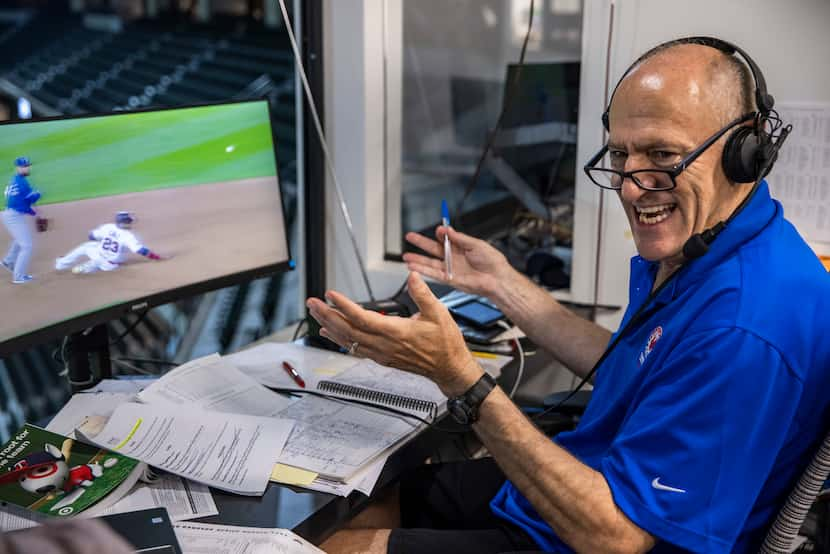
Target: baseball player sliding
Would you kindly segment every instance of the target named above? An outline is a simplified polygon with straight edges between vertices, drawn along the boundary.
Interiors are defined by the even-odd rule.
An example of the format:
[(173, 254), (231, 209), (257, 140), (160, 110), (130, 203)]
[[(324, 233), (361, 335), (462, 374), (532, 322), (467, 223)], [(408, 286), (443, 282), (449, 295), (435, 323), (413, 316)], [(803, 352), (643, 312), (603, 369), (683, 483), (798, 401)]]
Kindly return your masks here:
[(36, 211), (31, 206), (41, 198), (41, 193), (32, 188), (27, 179), (30, 172), (30, 160), (25, 157), (19, 157), (15, 160), (16, 172), (5, 190), (6, 208), (2, 214), (3, 223), (13, 238), (10, 247), (0, 265), (13, 273), (13, 284), (24, 284), (33, 280), (32, 276), (26, 273), (32, 253)]
[[(112, 271), (117, 269), (124, 263), (131, 251), (152, 260), (161, 260), (166, 258), (154, 253), (144, 246), (134, 233), (129, 230), (134, 220), (133, 215), (125, 211), (121, 211), (116, 214), (114, 223), (103, 224), (89, 233), (89, 241), (82, 244), (64, 256), (56, 259), (55, 268), (59, 271), (65, 270), (71, 267), (74, 274), (85, 274), (100, 271)], [(82, 257), (89, 258), (85, 263), (74, 265)]]

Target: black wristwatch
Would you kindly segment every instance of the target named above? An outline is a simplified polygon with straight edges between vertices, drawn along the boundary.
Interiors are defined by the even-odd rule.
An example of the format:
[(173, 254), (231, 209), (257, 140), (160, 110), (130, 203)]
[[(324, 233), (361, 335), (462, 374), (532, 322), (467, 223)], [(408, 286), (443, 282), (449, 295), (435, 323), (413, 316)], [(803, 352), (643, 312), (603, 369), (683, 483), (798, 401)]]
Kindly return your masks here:
[(447, 404), (448, 411), (457, 422), (463, 425), (469, 425), (475, 423), (479, 418), (479, 408), (481, 404), (489, 394), (496, 387), (496, 382), (494, 378), (485, 372), (473, 386), (461, 395), (448, 399)]

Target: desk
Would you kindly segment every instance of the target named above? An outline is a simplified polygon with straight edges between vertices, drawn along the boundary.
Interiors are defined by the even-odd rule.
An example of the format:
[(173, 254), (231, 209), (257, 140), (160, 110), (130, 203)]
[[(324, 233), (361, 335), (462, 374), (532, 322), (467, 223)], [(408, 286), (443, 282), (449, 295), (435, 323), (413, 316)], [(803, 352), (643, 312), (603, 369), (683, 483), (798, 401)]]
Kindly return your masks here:
[[(231, 494), (211, 489), (220, 515), (194, 520), (199, 522), (258, 527), (273, 527), (290, 529), (310, 542), (318, 545), (340, 528), (370, 503), (371, 499), (356, 491), (347, 497), (341, 497), (274, 483), (270, 483), (263, 497), (249, 497)], [(448, 444), (451, 437), (445, 432), (430, 428), (410, 438), (407, 443), (389, 458), (375, 488), (376, 492), (381, 491), (397, 482), (405, 471), (418, 466), (440, 446)], [(508, 391), (514, 380), (519, 364), (514, 360), (504, 368), (499, 381)], [(441, 425), (449, 428), (453, 424), (445, 417)]]

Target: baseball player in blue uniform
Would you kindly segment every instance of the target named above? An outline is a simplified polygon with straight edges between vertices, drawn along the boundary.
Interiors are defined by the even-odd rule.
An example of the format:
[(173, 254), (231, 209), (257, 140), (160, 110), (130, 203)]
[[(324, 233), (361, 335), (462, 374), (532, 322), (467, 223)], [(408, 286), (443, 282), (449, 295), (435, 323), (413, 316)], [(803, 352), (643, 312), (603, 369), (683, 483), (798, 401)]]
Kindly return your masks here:
[(8, 252), (0, 264), (13, 274), (13, 284), (24, 284), (34, 279), (26, 272), (32, 255), (36, 213), (32, 207), (40, 198), (41, 194), (30, 185), (27, 178), (30, 172), (31, 163), (27, 157), (19, 157), (15, 160), (16, 172), (5, 190), (6, 208), (2, 213), (2, 221), (12, 237), (12, 241)]

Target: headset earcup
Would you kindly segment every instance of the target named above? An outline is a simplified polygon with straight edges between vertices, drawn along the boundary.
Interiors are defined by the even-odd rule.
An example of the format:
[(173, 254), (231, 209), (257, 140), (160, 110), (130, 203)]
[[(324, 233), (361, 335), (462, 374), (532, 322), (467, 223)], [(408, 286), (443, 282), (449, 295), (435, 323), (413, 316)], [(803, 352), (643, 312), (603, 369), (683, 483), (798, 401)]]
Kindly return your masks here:
[(737, 183), (747, 183), (756, 181), (758, 177), (759, 157), (761, 146), (760, 141), (753, 131), (753, 128), (744, 126), (737, 129), (730, 135), (724, 147), (722, 159), (722, 166), (727, 179)]

